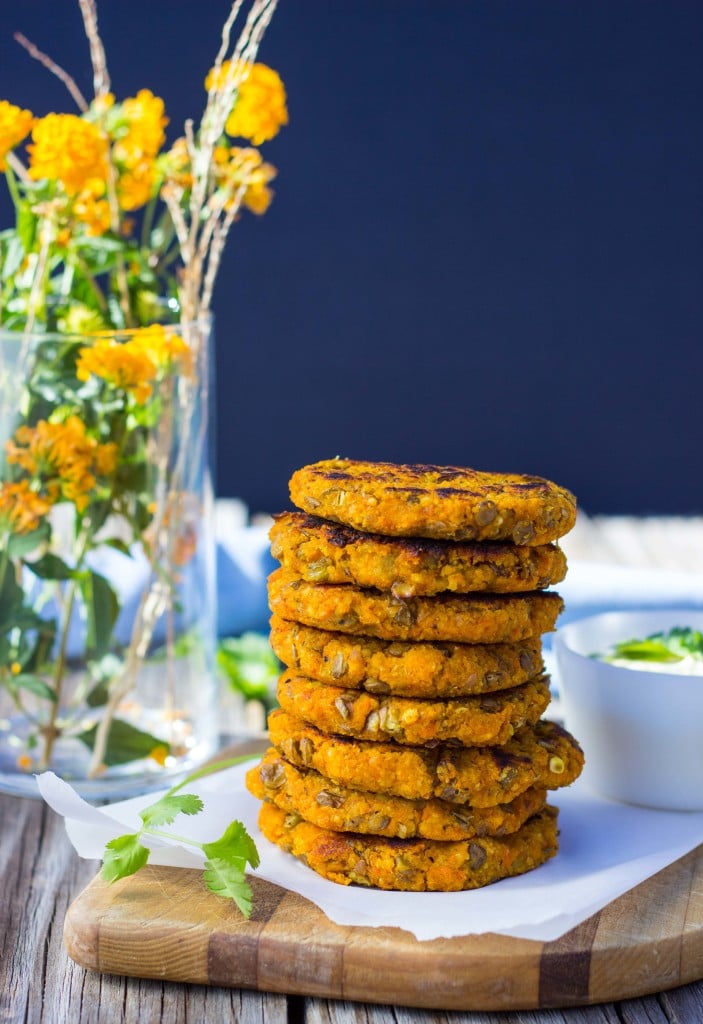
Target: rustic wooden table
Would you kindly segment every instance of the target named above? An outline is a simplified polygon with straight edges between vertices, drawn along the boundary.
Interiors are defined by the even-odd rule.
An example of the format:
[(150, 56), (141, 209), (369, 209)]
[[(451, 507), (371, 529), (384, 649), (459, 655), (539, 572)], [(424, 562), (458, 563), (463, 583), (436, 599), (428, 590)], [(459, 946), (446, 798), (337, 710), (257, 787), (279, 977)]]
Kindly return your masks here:
[[(192, 1021), (290, 1022), (296, 1024), (367, 1021), (376, 1024), (439, 1021), (473, 1024), (695, 1024), (703, 1019), (703, 981), (642, 999), (567, 1010), (495, 1013), (443, 1013), (100, 975), (77, 967), (65, 954), (61, 931), (67, 907), (95, 874), (99, 864), (78, 859), (68, 841), (61, 821), (39, 801), (0, 796), (0, 1023), (5, 1024), (80, 1022), (159, 1024)], [(642, 565), (658, 565), (689, 572), (703, 573), (703, 519), (634, 519), (624, 518), (583, 518), (563, 544), (569, 558)]]

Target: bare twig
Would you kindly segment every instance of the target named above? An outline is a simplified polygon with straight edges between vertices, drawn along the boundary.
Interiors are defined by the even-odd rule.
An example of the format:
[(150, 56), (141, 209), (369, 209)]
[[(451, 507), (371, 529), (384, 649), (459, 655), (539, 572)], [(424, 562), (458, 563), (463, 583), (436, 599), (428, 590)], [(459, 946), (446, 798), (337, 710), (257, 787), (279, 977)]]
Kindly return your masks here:
[(105, 95), (110, 89), (110, 83), (104, 47), (99, 34), (96, 4), (94, 0), (79, 0), (79, 4), (89, 45), (94, 78), (94, 91), (96, 98)]
[(28, 184), (31, 180), (25, 167), (16, 155), (16, 154), (11, 151), (5, 155), (6, 163), (10, 166), (19, 179), (23, 181), (23, 183)]
[(14, 38), (29, 54), (32, 58), (36, 60), (63, 82), (79, 108), (83, 112), (88, 111), (89, 105), (72, 76), (46, 54), (20, 32), (15, 32)]

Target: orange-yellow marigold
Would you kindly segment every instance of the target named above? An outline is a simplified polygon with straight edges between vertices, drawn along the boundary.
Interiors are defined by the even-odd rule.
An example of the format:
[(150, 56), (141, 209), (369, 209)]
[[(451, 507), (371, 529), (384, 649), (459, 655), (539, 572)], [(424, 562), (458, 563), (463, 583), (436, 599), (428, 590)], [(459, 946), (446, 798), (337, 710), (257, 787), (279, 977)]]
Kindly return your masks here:
[(132, 339), (132, 343), (141, 347), (159, 370), (177, 369), (190, 373), (192, 369), (192, 353), (187, 343), (179, 333), (159, 324), (154, 324), (140, 329), (135, 332)]
[(60, 181), (68, 195), (75, 195), (85, 188), (90, 179), (105, 179), (107, 172), (107, 144), (99, 128), (94, 124), (76, 115), (51, 113), (35, 123), (32, 133), (33, 143), (28, 146), (30, 157), (29, 176), (35, 180), (47, 179)]
[[(233, 137), (249, 139), (255, 146), (273, 138), (288, 121), (285, 89), (281, 78), (275, 70), (261, 63), (255, 63), (250, 66), (248, 73), (237, 89), (234, 105), (226, 124), (226, 132)], [(225, 61), (217, 73), (212, 69), (206, 80), (206, 88), (223, 88), (230, 74), (231, 62)]]
[(122, 104), (122, 112), (127, 122), (128, 127), (126, 135), (115, 144), (115, 157), (128, 164), (146, 157), (155, 157), (165, 142), (165, 128), (168, 123), (163, 100), (147, 89), (141, 89), (135, 97), (126, 99)]
[(5, 100), (0, 100), (0, 171), (4, 171), (6, 167), (6, 156), (12, 149), (28, 135), (35, 121), (33, 114), (29, 111), (14, 105)]
[(18, 482), (4, 482), (0, 487), (0, 523), (5, 530), (21, 534), (28, 533), (38, 528), (42, 519), (49, 513), (52, 503), (31, 489), (28, 481), (23, 480)]
[(148, 158), (134, 164), (119, 176), (117, 187), (118, 198), (120, 207), (126, 211), (132, 211), (140, 208), (146, 204), (155, 192), (154, 162)]
[(152, 394), (152, 384), (157, 372), (157, 366), (142, 346), (132, 340), (120, 342), (109, 339), (101, 339), (80, 349), (76, 367), (76, 374), (79, 380), (86, 382), (94, 375), (131, 394), (140, 405), (148, 401)]
[(234, 196), (244, 188), (241, 200), (242, 204), (254, 213), (259, 215), (265, 213), (273, 198), (273, 192), (267, 185), (276, 175), (276, 168), (272, 165), (264, 162), (258, 149), (248, 148), (219, 146), (213, 153), (216, 177), (221, 184), (228, 186)]
[(41, 420), (34, 426), (22, 425), (5, 445), (8, 463), (18, 465), (43, 488), (42, 498), (51, 504), (62, 498), (75, 504), (79, 512), (84, 511), (90, 500), (91, 493), (96, 485), (96, 475), (112, 475), (116, 466), (117, 448), (111, 443), (102, 445), (88, 435), (84, 423), (76, 416), (70, 416), (66, 421), (57, 423)]
[(102, 236), (109, 228), (111, 221), (109, 204), (105, 196), (105, 183), (97, 178), (86, 183), (86, 187), (76, 196), (73, 206), (74, 217), (85, 226), (88, 235), (94, 237)]

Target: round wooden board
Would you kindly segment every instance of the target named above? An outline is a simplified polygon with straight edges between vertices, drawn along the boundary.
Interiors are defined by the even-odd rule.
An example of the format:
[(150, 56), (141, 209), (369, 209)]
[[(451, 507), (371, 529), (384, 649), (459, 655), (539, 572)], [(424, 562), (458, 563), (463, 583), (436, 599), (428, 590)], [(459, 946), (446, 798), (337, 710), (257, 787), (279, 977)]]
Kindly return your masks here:
[(296, 894), (254, 877), (254, 915), (247, 922), (233, 905), (208, 893), (199, 872), (152, 866), (111, 886), (96, 877), (67, 911), (64, 934), (69, 955), (82, 966), (102, 972), (293, 994), (450, 1010), (499, 1010), (562, 1007), (635, 997), (696, 980), (703, 976), (703, 849), (699, 848), (627, 893), (557, 941), (544, 943), (489, 934), (420, 942), (399, 929), (342, 927), (331, 923), (320, 909)]

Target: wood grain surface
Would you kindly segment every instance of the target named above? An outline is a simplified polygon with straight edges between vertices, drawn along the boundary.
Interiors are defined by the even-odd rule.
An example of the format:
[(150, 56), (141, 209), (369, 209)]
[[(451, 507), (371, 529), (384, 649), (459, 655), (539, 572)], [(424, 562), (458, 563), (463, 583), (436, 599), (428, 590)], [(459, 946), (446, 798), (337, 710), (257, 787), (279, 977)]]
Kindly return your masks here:
[(321, 910), (302, 897), (254, 877), (254, 914), (248, 922), (234, 906), (208, 893), (198, 872), (152, 866), (109, 887), (98, 876), (68, 909), (64, 933), (68, 954), (82, 966), (102, 972), (257, 990), (449, 1010), (506, 1010), (572, 1006), (639, 996), (700, 979), (703, 974), (703, 846), (629, 892), (557, 941), (545, 943), (494, 935), (470, 936), (421, 942), (400, 929), (345, 927), (331, 923)]

